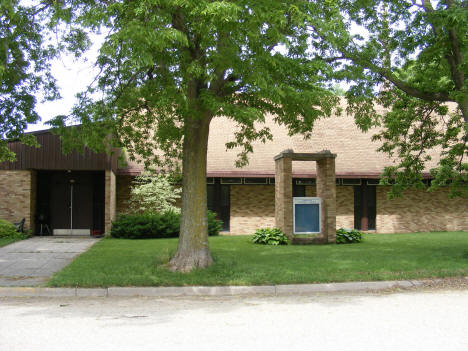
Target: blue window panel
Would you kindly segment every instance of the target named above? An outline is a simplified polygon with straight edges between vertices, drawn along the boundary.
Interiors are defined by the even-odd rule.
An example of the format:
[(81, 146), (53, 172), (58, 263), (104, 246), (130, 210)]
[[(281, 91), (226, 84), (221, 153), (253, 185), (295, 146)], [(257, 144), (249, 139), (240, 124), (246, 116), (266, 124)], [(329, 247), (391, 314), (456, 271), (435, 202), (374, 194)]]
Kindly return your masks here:
[(295, 233), (306, 232), (320, 232), (320, 221), (319, 204), (295, 204)]

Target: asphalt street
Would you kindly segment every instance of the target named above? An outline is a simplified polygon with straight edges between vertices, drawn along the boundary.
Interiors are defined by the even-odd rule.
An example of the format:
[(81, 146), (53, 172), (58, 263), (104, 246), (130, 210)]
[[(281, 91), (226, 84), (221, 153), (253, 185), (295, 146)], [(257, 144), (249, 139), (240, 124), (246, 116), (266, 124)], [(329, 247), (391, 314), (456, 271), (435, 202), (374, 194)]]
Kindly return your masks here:
[(257, 297), (129, 298), (0, 298), (0, 350), (67, 350), (257, 350), (422, 350), (426, 351), (435, 350), (468, 350), (468, 290), (425, 290), (378, 294), (336, 294), (305, 296)]

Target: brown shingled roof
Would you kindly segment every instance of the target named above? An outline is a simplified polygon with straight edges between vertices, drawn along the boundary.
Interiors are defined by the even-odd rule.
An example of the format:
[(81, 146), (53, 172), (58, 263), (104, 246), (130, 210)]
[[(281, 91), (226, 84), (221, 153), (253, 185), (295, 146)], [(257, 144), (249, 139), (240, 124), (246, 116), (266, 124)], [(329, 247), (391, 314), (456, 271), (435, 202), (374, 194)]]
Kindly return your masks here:
[[(274, 177), (275, 169), (274, 156), (286, 149), (292, 149), (296, 152), (318, 152), (324, 150), (329, 150), (337, 155), (336, 162), (336, 171), (337, 177), (347, 178), (378, 178), (385, 166), (392, 165), (393, 161), (385, 154), (375, 151), (381, 144), (371, 140), (377, 129), (372, 129), (365, 134), (355, 125), (353, 117), (343, 112), (343, 115), (318, 120), (315, 124), (311, 139), (306, 140), (300, 135), (289, 136), (286, 127), (277, 125), (270, 114), (266, 116), (266, 123), (270, 128), (274, 141), (258, 142), (253, 143), (253, 153), (249, 154), (249, 164), (242, 168), (235, 168), (235, 162), (240, 149), (227, 150), (225, 144), (233, 140), (236, 123), (229, 119), (222, 117), (213, 119), (210, 128), (207, 174), (208, 177)], [(294, 161), (293, 166), (293, 176), (298, 177), (314, 177), (316, 173), (315, 162), (306, 162)], [(140, 164), (130, 163), (129, 168), (118, 170), (122, 174), (137, 174), (143, 169)], [(434, 159), (427, 164), (426, 172), (435, 166), (439, 157), (435, 149), (431, 154)]]

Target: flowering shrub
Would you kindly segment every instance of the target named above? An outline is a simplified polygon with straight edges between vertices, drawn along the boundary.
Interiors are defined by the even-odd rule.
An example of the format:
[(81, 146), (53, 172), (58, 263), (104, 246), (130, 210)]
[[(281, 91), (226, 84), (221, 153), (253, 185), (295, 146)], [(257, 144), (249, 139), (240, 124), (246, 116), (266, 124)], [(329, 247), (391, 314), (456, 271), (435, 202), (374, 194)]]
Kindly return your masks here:
[(148, 173), (144, 173), (141, 175), (136, 177), (133, 183), (130, 194), (129, 203), (129, 208), (132, 213), (156, 213), (154, 212), (164, 213), (169, 212), (180, 213), (180, 209), (175, 206), (176, 201), (180, 198), (181, 189), (176, 187), (172, 184), (170, 176), (164, 174), (156, 175)]

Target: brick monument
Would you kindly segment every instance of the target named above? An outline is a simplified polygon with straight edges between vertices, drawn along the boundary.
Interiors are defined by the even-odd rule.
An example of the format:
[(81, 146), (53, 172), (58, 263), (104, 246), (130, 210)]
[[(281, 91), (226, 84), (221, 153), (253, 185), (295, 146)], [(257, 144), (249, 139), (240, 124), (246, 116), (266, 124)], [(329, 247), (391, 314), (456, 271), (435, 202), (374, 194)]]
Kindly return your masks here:
[[(274, 157), (275, 163), (275, 215), (276, 227), (280, 228), (290, 239), (293, 244), (317, 244), (336, 243), (336, 189), (335, 162), (336, 154), (332, 154), (328, 149), (317, 153), (296, 153), (292, 150), (286, 150)], [(293, 231), (293, 203), (292, 180), (292, 161), (316, 161), (317, 165), (317, 176), (316, 183), (317, 197), (322, 198), (321, 223), (321, 231), (317, 236), (305, 237), (295, 237)]]

